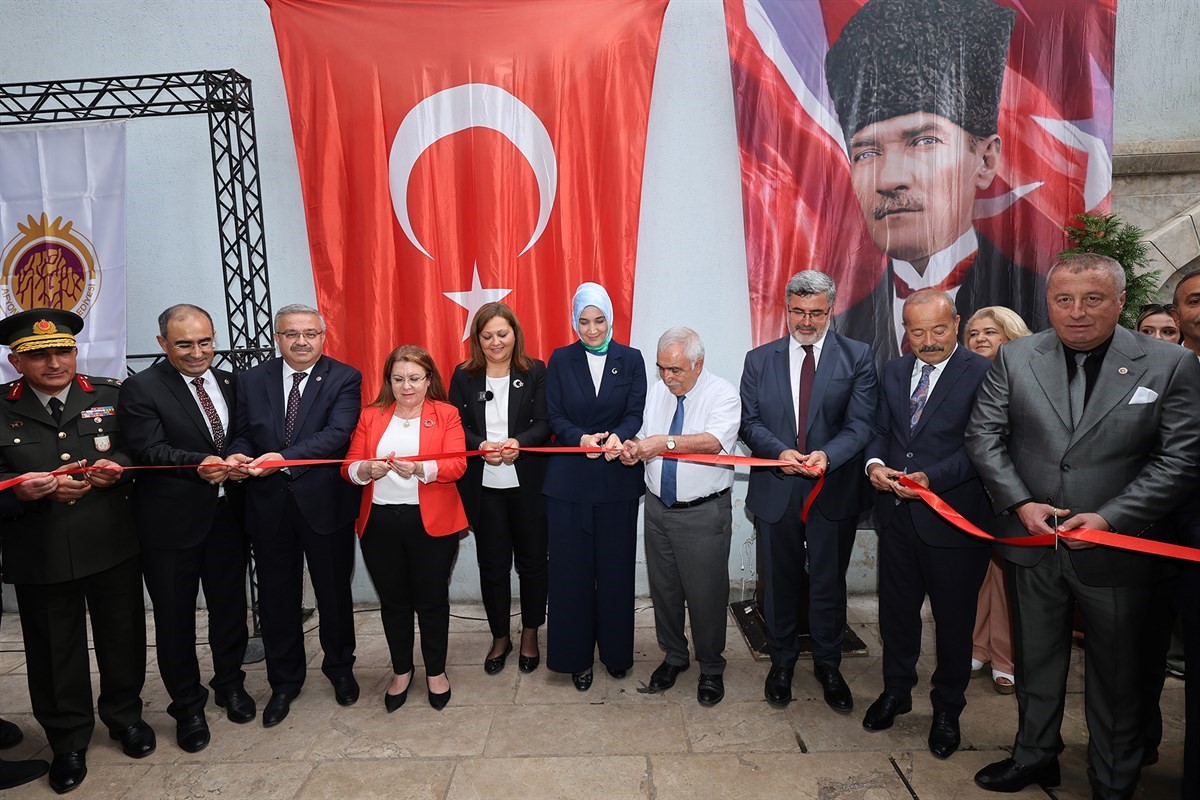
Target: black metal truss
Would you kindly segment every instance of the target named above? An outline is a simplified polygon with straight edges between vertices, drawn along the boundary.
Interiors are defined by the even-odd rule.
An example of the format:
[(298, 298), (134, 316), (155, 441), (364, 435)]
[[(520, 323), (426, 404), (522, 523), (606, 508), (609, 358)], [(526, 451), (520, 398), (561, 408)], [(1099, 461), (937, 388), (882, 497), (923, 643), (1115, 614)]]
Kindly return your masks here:
[(260, 183), (250, 80), (234, 70), (225, 70), (0, 84), (0, 126), (205, 114), (208, 120), (229, 339), (228, 361), (235, 370), (243, 370), (271, 357), (273, 351), (271, 333), (272, 319)]

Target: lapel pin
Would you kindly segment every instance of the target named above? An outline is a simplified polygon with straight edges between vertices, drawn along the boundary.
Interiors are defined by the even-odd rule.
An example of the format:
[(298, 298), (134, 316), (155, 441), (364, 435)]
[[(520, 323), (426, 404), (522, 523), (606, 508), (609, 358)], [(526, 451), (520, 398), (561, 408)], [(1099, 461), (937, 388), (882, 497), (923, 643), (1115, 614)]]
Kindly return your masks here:
[(523, 381), (518, 378), (513, 381), (513, 386), (518, 389), (522, 388), (524, 385)]
[(316, 376), (315, 380), (319, 382), (322, 380), (322, 376)]
[(230, 380), (227, 378), (223, 381), (225, 385), (229, 385), (230, 384)]
[(611, 369), (611, 373), (615, 375), (618, 374), (618, 371), (616, 367), (614, 367)]
[(424, 427), (430, 428), (434, 426), (434, 421), (431, 419), (425, 419), (423, 423)]
[(1118, 373), (1122, 375), (1124, 375), (1128, 373), (1128, 369), (1126, 367), (1122, 367), (1118, 369)]

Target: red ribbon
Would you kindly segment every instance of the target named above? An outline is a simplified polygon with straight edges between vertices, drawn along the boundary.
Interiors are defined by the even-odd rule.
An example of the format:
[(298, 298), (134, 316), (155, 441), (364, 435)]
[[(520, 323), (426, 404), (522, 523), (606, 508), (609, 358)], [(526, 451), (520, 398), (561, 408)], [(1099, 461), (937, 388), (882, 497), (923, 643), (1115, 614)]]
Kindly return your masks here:
[(1039, 546), (1056, 546), (1059, 538), (1082, 541), (1129, 551), (1200, 562), (1200, 549), (1171, 544), (1097, 529), (1079, 528), (1068, 530), (1058, 530), (1056, 534), (1044, 534), (1013, 538), (999, 538), (991, 535), (974, 525), (932, 491), (901, 474), (898, 479), (900, 484), (913, 491), (937, 514), (955, 527), (972, 536), (994, 543), (1010, 546), (1032, 547)]

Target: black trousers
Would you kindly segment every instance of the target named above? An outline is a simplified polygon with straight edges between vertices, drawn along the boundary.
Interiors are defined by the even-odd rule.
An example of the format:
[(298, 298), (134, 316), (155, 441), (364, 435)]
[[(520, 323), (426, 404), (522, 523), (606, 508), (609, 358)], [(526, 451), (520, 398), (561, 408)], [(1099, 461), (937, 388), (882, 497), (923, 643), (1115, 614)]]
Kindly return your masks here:
[(458, 534), (437, 537), (426, 534), (417, 505), (376, 505), (372, 506), (371, 513), (360, 542), (364, 560), (381, 603), (381, 618), (395, 674), (405, 674), (413, 669), (414, 611), (421, 631), (421, 649), (427, 675), (439, 675), (445, 672), (448, 643), (449, 611), (449, 581), (459, 542)]
[(1200, 565), (1190, 562), (1183, 566), (1178, 585), (1178, 602), (1183, 624), (1184, 656), (1187, 667), (1185, 674), (1185, 732), (1183, 766), (1182, 798), (1189, 800), (1200, 796)]
[(44, 730), (53, 753), (58, 754), (86, 748), (93, 734), (94, 720), (86, 618), (90, 619), (100, 680), (100, 694), (96, 706), (100, 719), (110, 731), (122, 731), (142, 719), (141, 692), (144, 684), (146, 663), (145, 609), (139, 558), (133, 557), (103, 572), (57, 584), (17, 584), (16, 589), (24, 640), (30, 696), (34, 715)]
[(945, 712), (957, 718), (965, 706), (965, 692), (969, 683), (973, 633), (979, 591), (990, 560), (990, 548), (934, 548), (920, 539), (907, 508), (899, 507), (889, 525), (879, 530), (878, 596), (880, 633), (883, 645), (884, 691), (899, 698), (908, 698), (917, 682), (917, 661), (921, 651), (921, 609), (925, 596), (929, 596), (935, 624), (936, 669), (932, 677), (931, 703), (934, 712)]
[(766, 575), (766, 588), (763, 601), (769, 651), (774, 666), (793, 668), (800, 653), (798, 625), (802, 604), (799, 588), (799, 578), (806, 569), (809, 577), (808, 619), (813, 649), (814, 667), (838, 668), (841, 660), (841, 648), (846, 622), (846, 574), (853, 548), (857, 523), (856, 517), (836, 521), (825, 518), (814, 507), (807, 524), (800, 520), (803, 503), (801, 481), (794, 481), (795, 488), (783, 517), (776, 523), (756, 522)]
[(634, 585), (638, 500), (631, 500), (597, 504), (576, 503), (548, 497), (546, 503), (550, 545), (549, 600), (549, 624), (547, 634), (547, 667), (558, 672), (583, 672), (592, 667), (598, 645), (600, 659), (608, 668), (625, 671), (633, 666), (634, 612)]
[(527, 506), (520, 488), (494, 489), (483, 487), (480, 501), (479, 516), (474, 531), (483, 602), (493, 638), (510, 636), (511, 585), (509, 576), (515, 560), (519, 580), (522, 627), (537, 628), (544, 624), (547, 598), (547, 554), (548, 548), (546, 519), (544, 514), (531, 517), (525, 513)]
[(307, 659), (304, 646), (302, 622), (302, 579), (305, 562), (311, 578), (319, 615), (319, 638), (324, 654), (322, 671), (330, 681), (353, 672), (355, 641), (351, 580), (354, 564), (354, 534), (352, 522), (330, 534), (317, 534), (306, 522), (293, 497), (289, 495), (281, 520), (249, 520), (258, 583), (260, 621), (269, 683), (275, 692), (298, 692), (305, 679)]
[(247, 642), (246, 563), (249, 550), (241, 519), (232, 510), (228, 501), (221, 498), (212, 528), (200, 545), (189, 548), (144, 548), (142, 558), (145, 582), (153, 603), (157, 657), (160, 674), (171, 699), (167, 711), (178, 720), (202, 714), (209, 694), (202, 684), (196, 649), (196, 604), (199, 587), (202, 583), (207, 606), (209, 626), (208, 639), (213, 661), (212, 688), (222, 692), (243, 686), (244, 676), (241, 666)]

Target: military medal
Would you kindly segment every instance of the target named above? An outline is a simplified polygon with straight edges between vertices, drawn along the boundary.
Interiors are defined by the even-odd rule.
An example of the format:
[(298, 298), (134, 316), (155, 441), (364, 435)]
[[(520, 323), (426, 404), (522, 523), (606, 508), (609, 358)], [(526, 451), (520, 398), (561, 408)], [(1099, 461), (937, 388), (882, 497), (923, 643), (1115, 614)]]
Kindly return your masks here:
[(107, 435), (99, 435), (94, 438), (94, 443), (95, 449), (99, 452), (106, 452), (110, 450), (111, 446), (111, 438)]

